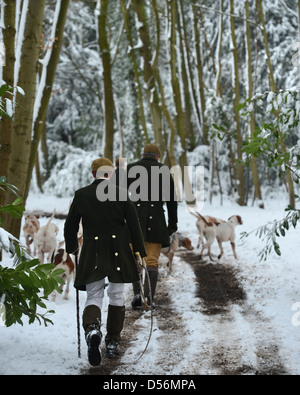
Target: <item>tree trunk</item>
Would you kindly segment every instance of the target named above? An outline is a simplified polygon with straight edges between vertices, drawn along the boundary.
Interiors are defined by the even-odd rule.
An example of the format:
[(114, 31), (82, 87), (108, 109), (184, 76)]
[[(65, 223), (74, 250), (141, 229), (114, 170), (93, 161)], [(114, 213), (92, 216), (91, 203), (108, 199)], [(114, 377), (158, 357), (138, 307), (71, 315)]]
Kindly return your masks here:
[(223, 97), (222, 88), (220, 83), (221, 79), (222, 69), (222, 62), (221, 55), (222, 51), (223, 33), (223, 28), (224, 24), (223, 20), (224, 4), (224, 0), (220, 0), (220, 7), (218, 36), (218, 40), (217, 51), (216, 50), (217, 56), (216, 62), (217, 64), (216, 85), (216, 92), (217, 96)]
[[(186, 134), (187, 144), (187, 148), (190, 152), (194, 150), (196, 146), (195, 136), (193, 123), (191, 122), (192, 116), (192, 109), (190, 97), (190, 86), (188, 72), (187, 55), (186, 51), (185, 44), (183, 29), (184, 24), (183, 21), (183, 14), (181, 11), (181, 7), (178, 7), (178, 17), (177, 15), (179, 30), (178, 28), (179, 44), (179, 48), (181, 56), (181, 73), (183, 90), (184, 108), (184, 121)], [(182, 6), (180, 3), (177, 5)]]
[[(31, 136), (33, 117), (33, 111), (36, 94), (36, 79), (39, 57), (43, 18), (44, 14), (45, 0), (29, 0), (22, 50), (18, 85), (25, 91), (25, 97), (19, 93), (16, 94), (16, 101), (17, 105), (14, 117), (14, 121), (11, 142), (14, 147), (10, 155), (8, 174), (8, 182), (18, 187), (22, 197), (25, 197), (26, 186), (30, 153)], [(19, 237), (21, 220), (9, 217), (5, 217), (4, 225), (5, 229), (16, 237)], [(6, 200), (9, 204), (14, 197), (8, 192)]]
[(134, 47), (130, 25), (129, 16), (128, 10), (125, 4), (125, 0), (121, 0), (121, 6), (127, 38), (129, 45), (129, 55), (132, 65), (136, 87), (138, 101), (139, 105), (139, 109), (140, 121), (142, 126), (144, 143), (146, 144), (149, 143), (149, 139), (146, 121), (144, 105), (143, 99), (142, 88), (139, 75), (139, 71), (136, 57), (135, 52), (133, 48)]
[[(247, 97), (252, 97), (253, 95), (252, 67), (252, 61), (251, 40), (251, 36), (249, 20), (250, 16), (249, 9), (249, 1), (247, 0), (245, 3), (245, 16), (246, 22), (245, 20), (246, 30), (246, 48), (248, 79), (248, 88)], [(260, 182), (257, 165), (257, 161), (255, 157), (251, 157), (251, 165), (252, 177), (254, 188), (254, 201), (258, 199), (260, 201), (259, 206), (260, 208), (264, 208), (264, 204), (262, 202), (262, 198)], [(250, 131), (250, 135), (253, 139), (255, 132), (256, 127), (255, 122), (254, 110), (251, 114), (250, 125), (249, 127)]]
[(162, 153), (164, 152), (165, 148), (165, 144), (163, 140), (162, 125), (162, 116), (159, 104), (159, 100), (155, 83), (155, 79), (151, 63), (152, 62), (151, 43), (148, 31), (148, 27), (144, 5), (144, 0), (133, 0), (132, 2), (134, 10), (137, 16), (139, 22), (139, 26), (138, 31), (140, 39), (143, 45), (140, 49), (140, 55), (143, 59), (144, 68), (143, 69), (143, 73), (146, 91), (147, 96), (152, 120), (154, 134), (155, 138), (155, 142), (159, 145)]
[(31, 144), (30, 156), (25, 194), (25, 199), (27, 198), (31, 181), (33, 168), (36, 162), (38, 148), (42, 134), (44, 130), (44, 125), (46, 118), (46, 114), (52, 91), (55, 75), (63, 40), (63, 36), (66, 18), (69, 4), (69, 0), (62, 0), (56, 5), (59, 7), (59, 12), (55, 30), (55, 36), (53, 40), (51, 52), (48, 63), (43, 65), (43, 67), (40, 84), (43, 85), (38, 89), (42, 90), (41, 99), (37, 98), (37, 100), (41, 100), (35, 104), (36, 108), (35, 110), (37, 114), (36, 119), (34, 119), (33, 132), (33, 138)]
[[(236, 41), (235, 28), (234, 5), (234, 0), (230, 0), (230, 15), (231, 13), (230, 22), (231, 30), (232, 48), (233, 62), (234, 66), (233, 89), (233, 96), (234, 116), (236, 131), (236, 141), (237, 159), (242, 161), (242, 137), (241, 130), (240, 117), (238, 107), (240, 103), (239, 71), (238, 50)], [(244, 176), (244, 170), (243, 165), (239, 163), (235, 163), (236, 173), (236, 177), (238, 196), (238, 204), (242, 206), (245, 205), (245, 199)]]
[(182, 179), (185, 190), (184, 191), (187, 204), (194, 204), (195, 202), (193, 197), (192, 186), (190, 182), (189, 176), (186, 170), (188, 165), (187, 160), (186, 151), (187, 153), (186, 141), (185, 122), (183, 109), (181, 97), (180, 84), (178, 78), (177, 60), (176, 53), (176, 32), (177, 10), (177, 6), (176, 0), (172, 0), (169, 2), (170, 6), (171, 33), (170, 36), (170, 61), (171, 77), (171, 81), (173, 92), (173, 97), (175, 105), (176, 113), (176, 120), (177, 132), (180, 138), (182, 149), (182, 153), (179, 160), (182, 173)]
[[(15, 53), (15, 34), (16, 36), (15, 23), (16, 0), (4, 0), (4, 23), (5, 27), (3, 30), (3, 40), (6, 50), (6, 64), (3, 68), (3, 79), (7, 85), (14, 87), (14, 75)], [(9, 159), (11, 151), (11, 137), (13, 122), (11, 118), (1, 117), (0, 122), (0, 176), (8, 177), (8, 171)], [(0, 205), (5, 204), (5, 193), (0, 190)], [(3, 99), (8, 98), (12, 97), (4, 94)]]
[(100, 0), (100, 12), (98, 18), (98, 30), (99, 38), (98, 40), (103, 67), (104, 98), (105, 106), (105, 141), (104, 156), (113, 161), (114, 126), (114, 111), (113, 88), (111, 72), (111, 60), (110, 51), (106, 29), (107, 21), (107, 12), (108, 8), (109, 0)]
[[(257, 0), (256, 5), (259, 19), (262, 26), (262, 30), (265, 48), (267, 61), (269, 79), (270, 87), (273, 92), (277, 91), (271, 60), (265, 23), (262, 0)], [(294, 185), (292, 176), (291, 172), (287, 167), (286, 172), (289, 194), (289, 205), (295, 208), (295, 196)], [(283, 153), (287, 153), (287, 149), (282, 137), (282, 132), (278, 126), (278, 131), (280, 139), (281, 148)], [(276, 111), (274, 115), (278, 116), (278, 111)]]
[[(209, 145), (208, 127), (207, 127), (205, 114), (206, 106), (204, 88), (203, 71), (201, 54), (200, 47), (200, 38), (198, 26), (197, 24), (198, 18), (196, 10), (196, 7), (193, 7), (194, 13), (194, 31), (195, 41), (196, 57), (198, 77), (198, 81), (200, 97), (201, 108), (202, 130), (202, 141), (204, 145)], [(196, 4), (196, 0), (193, 0), (193, 4)]]

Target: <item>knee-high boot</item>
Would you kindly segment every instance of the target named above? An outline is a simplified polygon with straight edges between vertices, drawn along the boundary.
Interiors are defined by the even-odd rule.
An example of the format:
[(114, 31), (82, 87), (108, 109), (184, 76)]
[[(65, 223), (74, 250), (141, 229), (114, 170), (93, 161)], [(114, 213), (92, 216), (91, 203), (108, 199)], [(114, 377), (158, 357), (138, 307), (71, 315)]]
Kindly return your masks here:
[(124, 322), (125, 316), (125, 306), (116, 306), (108, 305), (107, 328), (107, 334), (105, 339), (106, 345), (106, 354), (108, 358), (113, 358), (119, 355), (120, 351), (120, 347), (121, 333), (123, 329)]
[(88, 349), (88, 357), (89, 361), (92, 366), (96, 366), (100, 365), (102, 357), (101, 356), (100, 346), (102, 335), (100, 330), (101, 326), (101, 311), (99, 307), (94, 305), (88, 305), (84, 310), (82, 318), (84, 331), (85, 331), (85, 338), (87, 343)]
[(150, 295), (149, 282), (150, 280), (151, 291), (152, 301), (153, 307), (154, 305), (154, 299), (156, 288), (157, 283), (158, 279), (158, 268), (153, 268), (151, 267), (147, 269), (149, 277), (146, 275), (145, 279), (144, 288), (145, 297), (147, 300), (148, 304), (150, 304)]
[(133, 308), (137, 308), (142, 306), (142, 300), (141, 295), (140, 282), (135, 282), (134, 284), (133, 282), (133, 287), (134, 297), (131, 303), (131, 304)]

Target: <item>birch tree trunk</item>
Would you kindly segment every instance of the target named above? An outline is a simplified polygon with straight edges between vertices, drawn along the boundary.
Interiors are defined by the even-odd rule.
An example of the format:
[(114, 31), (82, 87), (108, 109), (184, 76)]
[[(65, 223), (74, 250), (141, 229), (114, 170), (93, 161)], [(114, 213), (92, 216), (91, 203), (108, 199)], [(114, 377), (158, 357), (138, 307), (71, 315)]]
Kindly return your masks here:
[[(240, 117), (238, 107), (240, 103), (239, 71), (238, 50), (236, 41), (235, 28), (234, 5), (234, 0), (230, 0), (230, 15), (231, 13), (230, 21), (231, 31), (232, 47), (233, 63), (234, 67), (233, 78), (233, 93), (234, 97), (233, 102), (234, 110), (234, 116), (236, 131), (236, 143), (237, 159), (242, 161), (242, 139)], [(245, 201), (244, 174), (244, 169), (241, 163), (236, 163), (234, 164), (236, 171), (236, 179), (238, 195), (238, 204), (242, 206), (246, 204)]]
[(99, 37), (98, 40), (103, 67), (104, 98), (105, 106), (104, 112), (105, 114), (105, 135), (104, 156), (113, 161), (114, 126), (114, 110), (113, 89), (111, 67), (111, 60), (110, 51), (106, 28), (107, 24), (107, 12), (108, 8), (109, 0), (100, 0), (100, 12), (98, 18), (98, 33)]
[[(17, 91), (16, 98), (17, 107), (15, 111), (13, 127), (11, 137), (11, 141), (14, 147), (9, 157), (8, 182), (18, 187), (20, 191), (20, 195), (24, 197), (26, 188), (30, 151), (33, 116), (33, 111), (36, 94), (36, 80), (38, 65), (41, 39), (43, 16), (44, 16), (45, 0), (29, 0), (22, 50), (18, 85), (25, 91), (25, 97)], [(19, 237), (21, 220), (9, 217), (5, 217), (4, 224), (5, 229), (17, 237)], [(7, 203), (13, 199), (11, 195), (7, 193)]]

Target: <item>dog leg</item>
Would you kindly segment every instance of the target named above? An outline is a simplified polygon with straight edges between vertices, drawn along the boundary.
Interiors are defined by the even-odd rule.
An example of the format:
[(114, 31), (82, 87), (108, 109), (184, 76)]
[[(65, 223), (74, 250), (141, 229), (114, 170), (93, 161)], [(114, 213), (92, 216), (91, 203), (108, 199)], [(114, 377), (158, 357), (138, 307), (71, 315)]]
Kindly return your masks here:
[(38, 259), (40, 262), (40, 264), (43, 264), (44, 262), (44, 255), (43, 250), (42, 252), (39, 248), (38, 250)]
[(70, 299), (69, 298), (69, 288), (70, 280), (70, 276), (67, 276), (67, 279), (65, 292), (63, 298), (66, 300)]
[(198, 249), (203, 242), (203, 238), (200, 234), (198, 241), (197, 248)]
[(55, 289), (52, 293), (51, 301), (54, 302), (55, 302), (56, 298), (56, 292)]
[(221, 252), (219, 256), (218, 255), (218, 259), (222, 259), (220, 258), (222, 257), (224, 253), (222, 243), (219, 239), (218, 242), (220, 248), (220, 252)]
[(235, 246), (235, 242), (231, 242), (231, 244), (234, 256), (237, 261), (238, 258), (236, 254)]
[(208, 254), (211, 261), (214, 261), (214, 258), (213, 260), (211, 253), (211, 249), (209, 245), (208, 250)]
[(172, 271), (172, 265), (174, 254), (173, 252), (168, 254), (169, 260), (169, 269), (171, 273)]
[(26, 251), (30, 254), (31, 254), (31, 250), (30, 245), (31, 244), (29, 239), (29, 235), (26, 235), (26, 247), (27, 245)]
[(204, 251), (208, 246), (207, 244), (203, 244), (202, 247), (200, 254), (200, 260), (202, 258)]

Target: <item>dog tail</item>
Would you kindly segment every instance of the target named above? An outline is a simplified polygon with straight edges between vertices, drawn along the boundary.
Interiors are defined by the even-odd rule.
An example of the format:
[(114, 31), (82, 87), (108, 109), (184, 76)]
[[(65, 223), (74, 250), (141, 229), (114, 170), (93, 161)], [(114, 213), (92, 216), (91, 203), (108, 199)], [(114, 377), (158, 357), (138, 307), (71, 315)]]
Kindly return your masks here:
[(191, 214), (195, 216), (203, 222), (204, 222), (206, 226), (211, 226), (212, 224), (207, 221), (200, 213), (195, 210), (195, 214), (194, 215), (191, 211)]
[(54, 209), (53, 213), (46, 225), (45, 228), (44, 235), (46, 235), (48, 228), (49, 225), (53, 219), (56, 213), (56, 209)]

